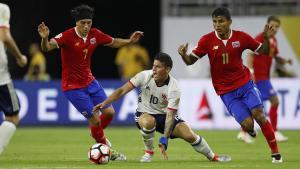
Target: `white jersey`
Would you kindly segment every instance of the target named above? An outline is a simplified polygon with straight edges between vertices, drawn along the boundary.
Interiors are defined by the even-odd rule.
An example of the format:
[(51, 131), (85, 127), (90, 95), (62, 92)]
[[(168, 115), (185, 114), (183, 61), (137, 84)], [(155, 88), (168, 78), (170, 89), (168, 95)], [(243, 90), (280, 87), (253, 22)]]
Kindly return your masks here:
[[(7, 56), (4, 43), (2, 42), (4, 41), (0, 41), (0, 85), (8, 84), (11, 80), (10, 75), (8, 71), (8, 63)], [(9, 8), (6, 4), (0, 3), (0, 29), (5, 28), (9, 28), (10, 13), (10, 9)]]
[(152, 76), (154, 71), (150, 70), (146, 70), (139, 73), (128, 81), (133, 84), (136, 87), (140, 87), (141, 90), (139, 96), (139, 101), (137, 111), (140, 112), (146, 112), (150, 114), (166, 114), (168, 108), (169, 109), (177, 110), (179, 106), (180, 96), (180, 90), (177, 83), (177, 80), (170, 75), (169, 74), (169, 78), (166, 83), (162, 86), (157, 86)]

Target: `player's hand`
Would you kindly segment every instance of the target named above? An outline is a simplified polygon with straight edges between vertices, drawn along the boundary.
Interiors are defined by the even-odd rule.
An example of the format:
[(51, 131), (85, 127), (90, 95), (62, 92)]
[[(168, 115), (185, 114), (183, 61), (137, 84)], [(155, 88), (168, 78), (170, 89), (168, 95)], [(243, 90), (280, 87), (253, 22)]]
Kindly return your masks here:
[(27, 57), (25, 55), (21, 55), (21, 57), (18, 57), (17, 60), (17, 64), (21, 67), (22, 67), (26, 66), (27, 62)]
[(106, 105), (103, 101), (102, 103), (100, 103), (95, 106), (94, 105), (93, 112), (97, 112), (104, 108)]
[(135, 31), (130, 37), (130, 41), (131, 43), (135, 43), (139, 41), (142, 36), (144, 36), (144, 33), (140, 31)]
[(163, 136), (163, 138), (162, 136), (159, 140), (159, 145), (158, 145), (160, 149), (160, 151), (162, 155), (165, 160), (168, 160), (168, 156), (166, 152), (168, 145), (168, 138)]
[(48, 38), (50, 32), (48, 27), (46, 26), (44, 22), (40, 23), (42, 24), (39, 24), (38, 29), (39, 34), (41, 38)]
[(267, 39), (272, 35), (274, 35), (275, 31), (275, 28), (271, 26), (268, 24), (266, 24), (264, 30), (263, 34), (264, 38), (268, 38)]
[(188, 43), (180, 45), (178, 49), (178, 53), (182, 56), (186, 55), (188, 47)]

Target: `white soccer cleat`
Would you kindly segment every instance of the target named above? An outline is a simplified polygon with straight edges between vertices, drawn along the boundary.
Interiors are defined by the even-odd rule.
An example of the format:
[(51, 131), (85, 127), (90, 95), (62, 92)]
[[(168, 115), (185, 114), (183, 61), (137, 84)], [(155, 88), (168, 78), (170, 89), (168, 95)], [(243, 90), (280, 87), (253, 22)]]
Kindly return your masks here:
[(272, 154), (271, 158), (272, 156), (272, 163), (283, 163), (283, 158), (282, 160), (281, 154), (277, 153), (279, 154)]
[(111, 156), (110, 160), (115, 161), (126, 161), (127, 159), (127, 157), (123, 154), (115, 150), (111, 149), (110, 148), (111, 152)]
[(237, 139), (244, 141), (244, 142), (249, 144), (254, 142), (253, 138), (246, 132), (242, 131), (241, 130), (237, 136)]
[(153, 161), (152, 160), (152, 159), (154, 152), (152, 151), (146, 150), (144, 155), (141, 157), (140, 162), (145, 163)]
[(284, 136), (281, 132), (277, 131), (275, 132), (274, 132), (276, 140), (276, 141), (281, 142), (287, 141), (288, 139), (288, 137)]
[(219, 155), (215, 154), (215, 156), (213, 157), (214, 158), (209, 161), (216, 162), (227, 162), (231, 161), (231, 156), (227, 155), (223, 155), (221, 154)]

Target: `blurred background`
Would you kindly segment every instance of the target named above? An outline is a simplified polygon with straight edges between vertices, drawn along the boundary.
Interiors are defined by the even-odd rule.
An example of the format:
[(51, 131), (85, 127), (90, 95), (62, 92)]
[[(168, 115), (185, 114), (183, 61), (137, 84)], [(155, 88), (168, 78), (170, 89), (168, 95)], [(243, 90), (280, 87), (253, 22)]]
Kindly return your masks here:
[[(39, 23), (45, 22), (50, 29), (50, 36), (52, 37), (75, 25), (75, 21), (70, 15), (70, 11), (73, 7), (85, 3), (95, 8), (95, 17), (93, 21), (93, 26), (114, 37), (128, 38), (133, 31), (140, 30), (144, 32), (144, 36), (139, 44), (119, 49), (113, 49), (106, 47), (99, 47), (94, 54), (91, 67), (94, 75), (104, 87), (108, 95), (131, 77), (133, 73), (124, 73), (132, 71), (127, 68), (139, 67), (143, 69), (149, 69), (156, 53), (160, 51), (168, 53), (172, 56), (174, 64), (172, 75), (179, 79), (182, 91), (182, 95), (180, 111), (182, 117), (190, 123), (193, 128), (220, 129), (233, 129), (239, 127), (227, 113), (221, 101), (215, 93), (210, 80), (209, 66), (207, 57), (205, 57), (192, 66), (185, 66), (177, 52), (177, 48), (181, 44), (188, 42), (191, 51), (201, 36), (213, 30), (211, 18), (211, 13), (216, 7), (227, 6), (231, 12), (233, 21), (232, 28), (245, 31), (254, 37), (262, 31), (269, 15), (278, 15), (281, 20), (281, 27), (277, 35), (279, 53), (282, 57), (292, 59), (294, 64), (281, 66), (279, 70), (285, 73), (278, 72), (278, 68), (274, 62), (272, 69), (272, 81), (281, 102), (279, 109), (279, 128), (294, 129), (300, 129), (300, 64), (300, 30), (300, 0), (191, 0), (152, 0), (148, 1), (134, 0), (121, 1), (117, 0), (102, 1), (96, 0), (85, 1), (81, 0), (75, 0), (64, 2), (57, 0), (28, 0), (24, 1), (10, 0), (0, 0), (0, 1), (9, 5), (11, 10), (11, 17), (10, 22), (12, 34), (21, 50), (29, 57), (30, 64), (24, 68), (17, 67), (12, 57), (10, 57), (9, 64), (10, 71), (15, 83), (21, 103), (21, 125), (69, 125), (86, 124), (85, 120), (64, 97), (60, 88), (61, 71), (60, 50), (52, 51), (48, 53), (41, 53), (34, 43), (40, 43), (37, 27)], [(134, 125), (133, 114), (137, 106), (137, 91), (133, 91), (123, 98), (114, 105), (117, 113), (112, 125)], [(41, 71), (41, 76), (35, 77), (37, 71)], [(127, 63), (126, 60), (134, 60), (134, 63)], [(245, 62), (247, 54), (242, 54)], [(41, 65), (38, 69), (36, 65)], [(266, 109), (270, 105), (266, 104)]]

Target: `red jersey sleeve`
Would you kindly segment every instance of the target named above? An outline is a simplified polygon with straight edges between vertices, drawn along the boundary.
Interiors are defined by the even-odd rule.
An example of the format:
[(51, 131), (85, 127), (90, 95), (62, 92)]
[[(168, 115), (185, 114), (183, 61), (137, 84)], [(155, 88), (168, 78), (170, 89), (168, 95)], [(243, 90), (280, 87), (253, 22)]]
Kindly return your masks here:
[(56, 42), (58, 46), (59, 47), (63, 47), (65, 45), (66, 37), (66, 33), (64, 32), (62, 33), (61, 33), (55, 36), (55, 37), (50, 40), (52, 40), (56, 41)]
[(255, 41), (256, 40), (262, 43), (264, 42), (263, 34), (261, 33), (259, 34), (255, 37)]
[(109, 35), (104, 33), (101, 31), (97, 29), (96, 28), (97, 35), (97, 39), (98, 45), (108, 45), (112, 43), (113, 42), (113, 38)]
[(206, 36), (202, 36), (198, 42), (197, 46), (193, 49), (192, 53), (193, 55), (198, 57), (199, 58), (200, 58), (205, 55), (207, 54), (207, 48), (206, 46), (207, 42), (207, 38)]
[(245, 46), (245, 49), (249, 49), (255, 52), (257, 52), (261, 46), (261, 44), (258, 40), (254, 39), (248, 34), (244, 32), (241, 32), (243, 43), (245, 44), (244, 48)]

